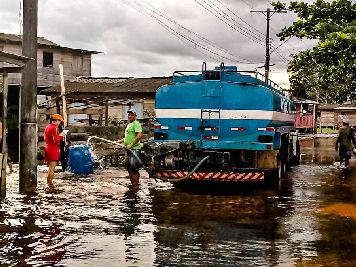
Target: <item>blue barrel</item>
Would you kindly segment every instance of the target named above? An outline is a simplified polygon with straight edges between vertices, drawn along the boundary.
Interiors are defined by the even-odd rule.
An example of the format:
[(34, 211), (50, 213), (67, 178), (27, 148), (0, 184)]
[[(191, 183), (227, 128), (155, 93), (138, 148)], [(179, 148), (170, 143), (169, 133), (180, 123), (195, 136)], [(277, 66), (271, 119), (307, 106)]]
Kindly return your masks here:
[(77, 174), (92, 174), (93, 172), (93, 162), (89, 146), (87, 145), (73, 145), (75, 146), (70, 146), (68, 152), (68, 167), (70, 172)]

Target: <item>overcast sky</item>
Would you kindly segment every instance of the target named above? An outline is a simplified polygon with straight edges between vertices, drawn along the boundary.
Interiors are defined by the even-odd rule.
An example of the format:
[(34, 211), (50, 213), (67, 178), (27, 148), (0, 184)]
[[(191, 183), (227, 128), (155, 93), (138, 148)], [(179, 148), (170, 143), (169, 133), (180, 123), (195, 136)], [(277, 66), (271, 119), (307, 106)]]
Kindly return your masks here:
[[(92, 63), (92, 76), (130, 77), (170, 76), (174, 70), (199, 70), (203, 61), (211, 68), (223, 61), (227, 65), (235, 65), (242, 70), (252, 70), (263, 65), (265, 60), (265, 46), (266, 16), (261, 13), (251, 13), (250, 10), (265, 10), (271, 6), (270, 0), (109, 0), (39, 0), (39, 7), (38, 36), (42, 36), (60, 45), (76, 48), (99, 51), (103, 54), (94, 55)], [(272, 49), (278, 47), (271, 55), (271, 64), (275, 64), (271, 69), (271, 78), (280, 83), (286, 83), (286, 68), (290, 54), (310, 46), (307, 42), (293, 38), (278, 48), (281, 43), (276, 35), (284, 25), (290, 25), (297, 18), (293, 13), (282, 14), (273, 14), (270, 24), (270, 36), (272, 40)], [(21, 34), (21, 11), (22, 0), (0, 0), (0, 32)]]

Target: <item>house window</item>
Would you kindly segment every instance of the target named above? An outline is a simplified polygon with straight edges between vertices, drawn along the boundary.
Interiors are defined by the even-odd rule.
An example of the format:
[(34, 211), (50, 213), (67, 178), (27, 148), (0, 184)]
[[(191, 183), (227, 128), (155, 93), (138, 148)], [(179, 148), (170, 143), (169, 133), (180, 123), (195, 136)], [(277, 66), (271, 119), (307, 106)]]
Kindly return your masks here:
[(52, 67), (53, 65), (53, 53), (49, 52), (45, 52), (44, 50), (43, 55), (43, 67)]

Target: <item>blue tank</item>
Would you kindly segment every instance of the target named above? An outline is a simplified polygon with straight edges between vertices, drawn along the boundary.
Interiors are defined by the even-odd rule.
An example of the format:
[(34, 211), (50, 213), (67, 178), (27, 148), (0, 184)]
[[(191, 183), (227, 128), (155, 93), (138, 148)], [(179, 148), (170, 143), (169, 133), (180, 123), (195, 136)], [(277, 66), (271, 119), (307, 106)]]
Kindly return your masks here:
[(70, 172), (77, 174), (92, 174), (93, 172), (93, 162), (92, 157), (90, 151), (90, 147), (87, 145), (73, 145), (75, 146), (70, 146), (68, 152), (68, 167)]
[(281, 178), (291, 163), (299, 158), (299, 152), (298, 135), (295, 129), (295, 120), (296, 112), (295, 105), (279, 86), (255, 71), (240, 71), (234, 66), (226, 66), (222, 63), (219, 67), (211, 70), (205, 69), (207, 64), (203, 63), (202, 70), (198, 71), (174, 71), (172, 83), (159, 88), (156, 93), (155, 109), (157, 122), (154, 127), (154, 139), (146, 143), (144, 147), (150, 161), (147, 168), (150, 177), (177, 182), (189, 180), (204, 181), (263, 181), (267, 172), (273, 177)]
[(279, 135), (275, 136), (276, 131), (280, 132), (289, 127), (294, 128), (295, 120), (295, 104), (280, 90), (271, 81), (267, 83), (257, 77), (257, 72), (239, 72), (235, 66), (220, 66), (208, 72), (204, 64), (201, 72), (174, 72), (172, 83), (159, 88), (156, 94), (156, 117), (159, 124), (156, 128), (155, 140), (167, 141), (172, 140), (183, 140), (198, 141), (197, 145), (202, 148), (225, 149), (235, 149), (266, 150), (265, 142), (260, 142), (260, 138), (271, 139), (275, 149), (279, 148)]

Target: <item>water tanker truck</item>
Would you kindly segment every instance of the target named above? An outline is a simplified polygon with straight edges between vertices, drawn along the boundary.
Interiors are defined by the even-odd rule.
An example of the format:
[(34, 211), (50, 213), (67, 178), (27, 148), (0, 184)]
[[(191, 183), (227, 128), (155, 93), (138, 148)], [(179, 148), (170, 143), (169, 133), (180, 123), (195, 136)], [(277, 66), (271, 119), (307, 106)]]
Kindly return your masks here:
[(156, 93), (155, 108), (157, 122), (154, 126), (154, 139), (144, 144), (144, 150), (149, 160), (147, 167), (150, 177), (176, 182), (180, 182), (188, 180), (226, 182), (249, 181), (264, 181), (267, 177), (281, 178), (286, 172), (289, 165), (299, 160), (299, 148), (298, 137), (295, 127), (295, 105), (276, 84), (269, 80), (265, 83), (263, 75), (253, 71), (240, 71), (234, 66), (226, 66), (222, 63), (213, 70), (207, 70), (204, 62), (200, 71), (176, 71), (173, 75), (172, 82), (159, 88)]

